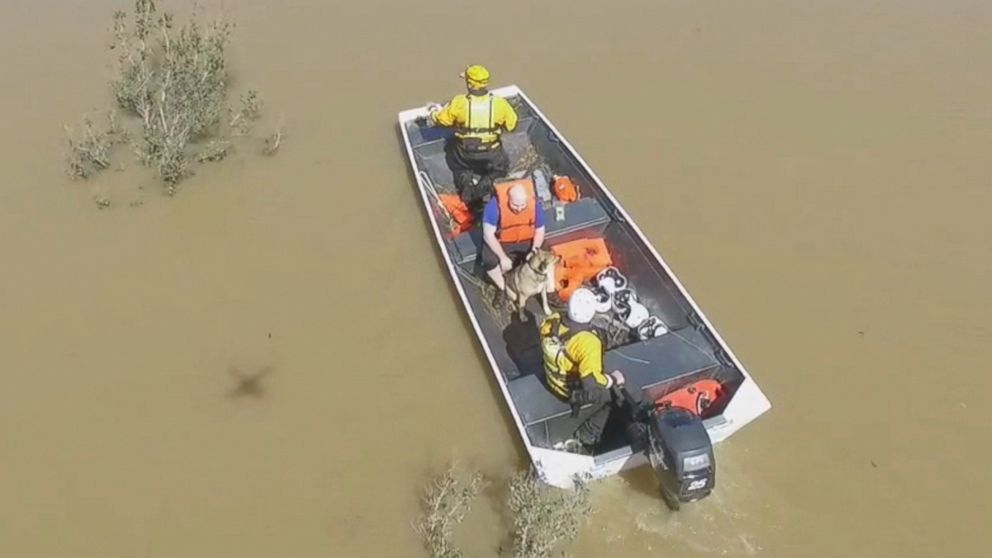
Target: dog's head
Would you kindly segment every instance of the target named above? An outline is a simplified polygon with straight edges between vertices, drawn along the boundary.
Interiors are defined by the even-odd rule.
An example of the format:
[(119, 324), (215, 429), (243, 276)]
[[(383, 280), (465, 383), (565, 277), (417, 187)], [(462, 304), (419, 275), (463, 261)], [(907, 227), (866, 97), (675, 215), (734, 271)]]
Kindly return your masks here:
[(537, 273), (546, 274), (560, 261), (560, 256), (558, 256), (549, 250), (539, 248), (528, 256), (527, 262)]

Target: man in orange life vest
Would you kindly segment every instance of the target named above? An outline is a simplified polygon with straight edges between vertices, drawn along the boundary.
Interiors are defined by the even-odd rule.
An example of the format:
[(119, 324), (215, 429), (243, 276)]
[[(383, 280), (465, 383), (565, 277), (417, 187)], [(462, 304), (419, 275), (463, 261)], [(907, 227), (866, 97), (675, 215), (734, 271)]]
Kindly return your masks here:
[(519, 256), (538, 249), (543, 245), (545, 234), (544, 215), (537, 198), (533, 182), (525, 179), (496, 183), (495, 194), (486, 205), (483, 216), (483, 243), (481, 249), (481, 260), (483, 268), (496, 287), (503, 293), (506, 289), (504, 274), (514, 268), (511, 256)]

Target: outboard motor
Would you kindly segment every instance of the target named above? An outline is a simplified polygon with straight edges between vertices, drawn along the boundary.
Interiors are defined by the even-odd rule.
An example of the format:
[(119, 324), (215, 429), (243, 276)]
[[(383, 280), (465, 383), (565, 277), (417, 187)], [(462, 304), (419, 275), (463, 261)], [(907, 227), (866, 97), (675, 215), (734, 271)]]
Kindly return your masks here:
[(678, 510), (681, 504), (695, 501), (710, 495), (715, 483), (715, 463), (712, 444), (700, 417), (685, 409), (674, 407), (669, 409), (655, 410), (648, 415), (646, 452), (651, 465), (659, 482), (663, 498), (670, 509)]
[(709, 495), (715, 486), (715, 460), (711, 441), (700, 416), (684, 408), (675, 406), (657, 407), (651, 402), (635, 402), (625, 388), (619, 389), (632, 413), (633, 422), (629, 428), (633, 448), (637, 451), (644, 451), (659, 482), (661, 495), (668, 507), (674, 511), (680, 510), (681, 504), (699, 500)]

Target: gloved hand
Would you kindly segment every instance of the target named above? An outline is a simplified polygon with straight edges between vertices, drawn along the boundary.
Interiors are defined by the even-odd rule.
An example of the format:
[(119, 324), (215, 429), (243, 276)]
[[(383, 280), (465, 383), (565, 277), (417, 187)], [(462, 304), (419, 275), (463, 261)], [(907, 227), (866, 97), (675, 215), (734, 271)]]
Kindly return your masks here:
[(572, 390), (569, 394), (569, 400), (571, 404), (576, 405), (580, 407), (588, 403), (590, 399), (588, 390), (583, 389)]
[(418, 116), (414, 121), (425, 127), (432, 127), (436, 124), (433, 118), (433, 114), (440, 110), (441, 105), (431, 102), (426, 104), (424, 108), (426, 109), (428, 114), (423, 116)]
[(621, 387), (625, 385), (625, 378), (621, 371), (615, 370), (609, 374), (613, 379), (616, 385)]

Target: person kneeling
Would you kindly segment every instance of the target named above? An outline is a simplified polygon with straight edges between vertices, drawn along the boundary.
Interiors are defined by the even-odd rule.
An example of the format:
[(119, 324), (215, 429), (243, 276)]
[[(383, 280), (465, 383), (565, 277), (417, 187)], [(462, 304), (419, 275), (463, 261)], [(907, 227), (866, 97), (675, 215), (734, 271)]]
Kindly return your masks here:
[(574, 417), (581, 406), (592, 405), (591, 413), (577, 428), (572, 439), (562, 443), (562, 450), (593, 454), (600, 441), (612, 409), (612, 386), (624, 386), (625, 378), (619, 370), (606, 375), (603, 369), (604, 335), (591, 324), (596, 312), (597, 299), (594, 293), (587, 288), (578, 288), (569, 298), (567, 315), (553, 314), (544, 320), (539, 328), (547, 388), (556, 396), (571, 405)]

